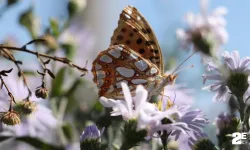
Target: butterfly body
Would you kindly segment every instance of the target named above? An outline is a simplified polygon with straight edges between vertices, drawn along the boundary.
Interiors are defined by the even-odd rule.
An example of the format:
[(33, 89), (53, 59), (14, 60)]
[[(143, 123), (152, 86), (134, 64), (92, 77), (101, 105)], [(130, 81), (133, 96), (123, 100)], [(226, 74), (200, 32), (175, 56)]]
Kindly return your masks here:
[(162, 53), (154, 34), (151, 28), (146, 21), (142, 15), (138, 12), (136, 8), (129, 6), (127, 6), (120, 15), (120, 19), (118, 23), (118, 26), (115, 30), (113, 35), (111, 39), (111, 44), (109, 48), (99, 53), (99, 54), (93, 63), (92, 70), (94, 77), (94, 81), (99, 89), (99, 96), (104, 96), (108, 98), (119, 99), (123, 99), (123, 95), (120, 82), (124, 82), (127, 83), (133, 95), (138, 84), (142, 85), (149, 91), (149, 96), (160, 94), (165, 86), (173, 82), (176, 77), (175, 75), (164, 75), (163, 66)]

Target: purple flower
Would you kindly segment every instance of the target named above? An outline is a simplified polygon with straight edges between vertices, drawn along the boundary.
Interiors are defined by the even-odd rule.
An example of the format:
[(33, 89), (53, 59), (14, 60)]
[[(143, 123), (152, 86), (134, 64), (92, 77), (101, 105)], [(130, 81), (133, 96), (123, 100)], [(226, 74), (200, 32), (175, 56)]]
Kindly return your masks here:
[(230, 114), (224, 113), (223, 113), (219, 114), (220, 115), (216, 118), (215, 122), (217, 129), (217, 134), (219, 134), (220, 130), (226, 128), (230, 126), (232, 121), (232, 116), (228, 115)]
[(91, 126), (87, 126), (84, 131), (83, 131), (81, 136), (80, 137), (80, 141), (81, 143), (87, 140), (101, 140), (101, 137), (104, 131), (104, 128), (100, 131), (97, 127), (96, 125), (89, 125)]
[(201, 0), (201, 14), (194, 14), (191, 12), (187, 13), (185, 20), (189, 28), (185, 29), (177, 29), (176, 33), (178, 38), (183, 46), (185, 48), (194, 47), (192, 48), (196, 51), (201, 51), (203, 54), (208, 55), (213, 55), (214, 51), (218, 49), (221, 45), (226, 43), (228, 39), (228, 34), (225, 28), (226, 22), (224, 18), (223, 17), (227, 12), (226, 8), (223, 7), (217, 8), (210, 14), (207, 14), (207, 1), (205, 0)]
[(196, 141), (203, 137), (206, 137), (206, 135), (203, 131), (204, 126), (209, 123), (209, 120), (205, 118), (205, 116), (202, 111), (197, 109), (195, 110), (188, 110), (188, 107), (184, 107), (179, 110), (183, 115), (179, 118), (176, 119), (176, 122), (182, 122), (187, 124), (187, 128), (183, 128), (186, 133), (186, 134), (184, 133), (180, 130), (176, 130), (171, 133), (171, 137), (175, 139), (173, 140), (178, 140), (180, 145), (180, 147), (189, 147), (189, 150), (194, 145)]
[(245, 57), (241, 59), (238, 51), (234, 51), (230, 54), (227, 50), (222, 54), (222, 58), (224, 61), (224, 68), (220, 68), (223, 67), (214, 63), (210, 61), (207, 62), (207, 70), (208, 74), (203, 74), (203, 82), (204, 84), (207, 80), (211, 80), (215, 81), (215, 82), (203, 88), (204, 89), (209, 91), (216, 92), (215, 96), (213, 97), (213, 101), (227, 101), (231, 98), (231, 93), (234, 94), (244, 94), (248, 88), (248, 77), (250, 73), (250, 69), (248, 67), (250, 63), (250, 57)]

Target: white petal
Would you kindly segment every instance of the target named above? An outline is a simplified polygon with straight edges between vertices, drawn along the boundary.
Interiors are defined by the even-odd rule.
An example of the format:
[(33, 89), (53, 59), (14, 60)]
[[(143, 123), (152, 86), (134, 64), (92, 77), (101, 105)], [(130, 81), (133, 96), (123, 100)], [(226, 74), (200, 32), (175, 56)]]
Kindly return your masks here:
[(240, 56), (238, 51), (233, 51), (232, 54), (233, 57), (231, 58), (233, 58), (235, 63), (233, 64), (235, 64), (235, 68), (238, 68), (239, 66), (240, 60)]
[(217, 37), (220, 42), (220, 44), (224, 44), (227, 43), (229, 35), (228, 37), (228, 33), (225, 28), (218, 28), (220, 29), (216, 30), (217, 34)]
[(116, 114), (116, 115), (120, 113), (118, 112), (120, 112), (124, 120), (127, 120), (133, 117), (132, 114), (133, 113), (130, 113), (128, 109), (126, 104), (124, 103), (117, 103), (117, 109), (119, 110), (110, 113), (113, 113), (110, 115), (113, 116), (112, 114)]
[(221, 86), (221, 82), (218, 82), (211, 84), (202, 88), (202, 90), (206, 90), (214, 92), (215, 91), (219, 90), (220, 89), (222, 85)]
[(107, 98), (102, 96), (102, 98), (101, 96), (99, 100), (101, 104), (105, 107), (114, 107), (116, 104), (118, 102), (112, 99), (107, 99)]
[(224, 77), (218, 74), (203, 74), (202, 76), (204, 80), (203, 79), (203, 84), (204, 84), (206, 80), (223, 80), (224, 78)]
[(230, 54), (229, 52), (225, 51), (224, 52), (222, 55), (223, 59), (224, 57), (225, 62), (227, 65), (231, 70), (235, 70), (236, 69), (234, 60)]
[(135, 114), (138, 114), (140, 110), (144, 105), (147, 99), (148, 95), (147, 89), (146, 91), (145, 89), (142, 85), (138, 85), (136, 89), (136, 95), (134, 103), (135, 103)]
[(137, 130), (141, 130), (146, 128), (152, 120), (151, 116), (147, 114), (142, 110), (139, 112), (139, 116), (137, 126)]
[(158, 110), (156, 106), (154, 104), (147, 102), (146, 102), (143, 107), (144, 112), (149, 114), (153, 114), (154, 113)]
[(129, 89), (126, 83), (122, 82), (121, 85), (121, 86), (123, 90), (124, 96), (127, 106), (128, 110), (130, 115), (132, 115), (132, 104), (133, 106), (132, 101), (132, 97)]
[(228, 11), (226, 7), (220, 7), (216, 8), (213, 12), (213, 15), (218, 16), (222, 16), (227, 14), (228, 12)]
[(185, 17), (185, 19), (189, 27), (193, 27), (195, 24), (195, 16), (192, 12), (188, 12)]
[(230, 91), (227, 86), (223, 86), (225, 87), (221, 87), (220, 89), (213, 98), (213, 101), (225, 101), (225, 102), (229, 100), (230, 96), (231, 96), (229, 92), (230, 92)]
[(177, 107), (173, 106), (171, 108), (167, 109), (167, 110), (162, 112), (160, 111), (156, 114), (158, 115), (153, 116), (153, 119), (156, 120), (162, 120), (163, 118), (167, 118), (171, 120), (173, 122), (175, 121), (172, 119), (172, 115), (175, 114), (179, 117), (181, 116), (181, 114), (178, 110)]
[(247, 68), (250, 63), (250, 57), (243, 57), (245, 58), (241, 59), (239, 66), (239, 69), (243, 70), (243, 71)]
[(182, 29), (180, 28), (176, 30), (176, 35), (178, 39), (183, 40), (187, 40), (189, 37), (185, 31)]
[(209, 0), (201, 0), (200, 3), (201, 12), (204, 17), (208, 14), (205, 13), (207, 13), (208, 1)]

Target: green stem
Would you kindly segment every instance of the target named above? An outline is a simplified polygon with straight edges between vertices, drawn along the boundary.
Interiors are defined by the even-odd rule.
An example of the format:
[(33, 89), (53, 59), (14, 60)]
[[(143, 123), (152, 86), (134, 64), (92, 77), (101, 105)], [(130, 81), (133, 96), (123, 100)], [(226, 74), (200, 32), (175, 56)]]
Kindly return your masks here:
[(167, 131), (163, 131), (163, 134), (161, 136), (162, 145), (164, 150), (167, 150), (167, 141), (169, 134), (167, 134)]
[(128, 150), (134, 146), (129, 145), (128, 142), (124, 141), (121, 147), (120, 146), (120, 150)]
[(243, 123), (242, 126), (242, 132), (246, 131), (245, 130), (245, 123), (246, 125), (245, 117), (245, 113), (244, 115), (245, 111), (244, 112), (245, 108), (245, 105), (243, 100), (243, 96), (239, 96), (237, 97), (239, 104), (239, 108), (240, 118)]

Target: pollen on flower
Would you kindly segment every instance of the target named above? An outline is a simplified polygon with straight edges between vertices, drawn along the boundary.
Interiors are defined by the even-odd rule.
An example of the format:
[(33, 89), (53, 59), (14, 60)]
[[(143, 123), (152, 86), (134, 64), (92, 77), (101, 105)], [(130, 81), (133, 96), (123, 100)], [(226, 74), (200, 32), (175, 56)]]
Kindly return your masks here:
[(158, 108), (158, 110), (162, 111), (162, 100), (160, 100), (156, 103), (156, 107)]
[(174, 105), (174, 103), (169, 99), (168, 99), (166, 104), (165, 105), (163, 100), (159, 100), (156, 104), (156, 108), (157, 107), (159, 111), (163, 111), (168, 109)]
[(13, 126), (19, 124), (20, 124), (21, 120), (20, 122), (20, 117), (18, 113), (18, 112), (11, 110), (10, 111), (4, 112), (1, 117), (1, 122), (5, 123), (4, 124)]
[(16, 104), (14, 109), (18, 112), (25, 115), (29, 115), (36, 110), (36, 104), (35, 102), (27, 101), (22, 101)]

